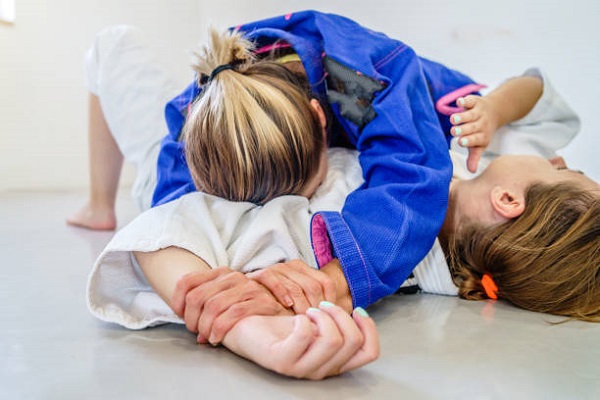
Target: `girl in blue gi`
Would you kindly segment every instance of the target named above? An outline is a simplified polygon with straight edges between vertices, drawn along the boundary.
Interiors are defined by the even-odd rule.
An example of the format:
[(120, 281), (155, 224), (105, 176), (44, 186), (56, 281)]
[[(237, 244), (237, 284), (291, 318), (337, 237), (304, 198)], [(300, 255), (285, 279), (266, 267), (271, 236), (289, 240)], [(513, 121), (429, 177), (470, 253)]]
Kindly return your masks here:
[[(396, 290), (430, 248), (444, 221), (451, 171), (444, 132), (461, 136), (461, 144), (471, 148), (469, 167), (473, 170), (482, 147), (487, 144), (485, 135), (469, 131), (477, 124), (467, 124), (451, 130), (449, 118), (436, 114), (431, 104), (447, 93), (473, 83), (460, 74), (418, 57), (404, 44), (367, 30), (341, 17), (305, 12), (240, 27), (259, 47), (252, 53), (232, 35), (231, 43), (214, 52), (216, 58), (200, 67), (199, 80), (167, 106), (167, 120), (171, 134), (163, 141), (159, 157), (158, 181), (153, 203), (161, 204), (198, 188), (234, 200), (250, 200), (260, 204), (282, 194), (310, 195), (319, 182), (323, 170), (325, 122), (341, 124), (331, 127), (333, 140), (348, 142), (360, 151), (365, 183), (349, 197), (341, 213), (319, 213), (313, 220), (313, 241), (322, 272), (299, 268), (279, 271), (281, 281), (260, 281), (275, 291), (294, 281), (308, 294), (315, 281), (321, 286), (314, 297), (331, 300), (348, 310), (355, 306), (367, 305)], [(282, 82), (291, 82), (293, 87), (302, 87), (297, 77), (275, 63), (260, 63), (253, 61), (261, 52), (276, 53), (287, 48), (294, 50), (289, 54), (277, 54), (280, 59), (298, 54), (310, 85), (310, 96), (301, 97)], [(159, 265), (176, 257), (167, 250), (139, 258), (140, 265)], [(219, 278), (220, 272), (180, 284), (179, 292), (184, 294), (199, 283)], [(299, 311), (301, 300), (312, 296), (290, 294), (290, 298), (281, 297), (284, 304)], [(182, 156), (181, 130), (186, 117), (187, 161), (192, 171), (191, 176)], [(249, 99), (230, 96), (228, 85), (249, 88)], [(92, 227), (85, 215), (95, 208), (91, 203), (71, 223)], [(265, 160), (259, 172), (243, 170), (246, 166), (262, 165), (254, 158), (256, 149)], [(275, 151), (259, 142), (261, 137), (270, 140), (283, 137)], [(240, 134), (249, 128), (256, 130), (252, 142), (244, 144)], [(257, 114), (266, 113), (276, 126), (256, 129), (264, 123)], [(235, 102), (247, 104), (252, 99), (257, 104), (240, 115)], [(292, 155), (293, 162), (281, 165), (277, 158), (283, 151)], [(216, 148), (230, 139), (230, 150), (216, 153)], [(234, 154), (242, 160), (237, 171), (229, 154)], [(113, 228), (113, 220), (95, 227)], [(458, 114), (467, 121), (475, 113)], [(276, 111), (281, 104), (286, 109), (280, 116)], [(224, 129), (210, 118), (224, 121)], [(247, 81), (254, 79), (260, 83), (253, 87)], [(499, 127), (510, 119), (494, 121)], [(92, 99), (92, 107), (99, 107), (98, 100)], [(289, 117), (295, 107), (298, 116)]]
[[(238, 28), (257, 45), (253, 57), (272, 53), (272, 49), (292, 49), (301, 61), (312, 97), (320, 102), (307, 100), (302, 105), (288, 99), (303, 114), (310, 103), (330, 114), (330, 143), (351, 145), (361, 152), (361, 165), (367, 183), (348, 198), (342, 213), (322, 213), (315, 217), (312, 240), (329, 240), (334, 251), (331, 265), (321, 267), (348, 283), (339, 295), (346, 308), (366, 306), (395, 291), (431, 247), (444, 219), (452, 170), (448, 149), (450, 123), (447, 116), (438, 116), (431, 106), (431, 97), (437, 98), (473, 82), (466, 76), (416, 56), (411, 48), (400, 42), (366, 29), (343, 17), (307, 11), (246, 25)], [(181, 131), (188, 112), (198, 113), (189, 106), (200, 94), (201, 82), (194, 82), (183, 93), (168, 104), (165, 112), (170, 134), (161, 142), (153, 205), (161, 204), (196, 189), (184, 158)], [(224, 159), (198, 152), (198, 160), (209, 165), (197, 165), (198, 169), (213, 168), (213, 172), (230, 172), (237, 184), (228, 188), (260, 193), (249, 197), (227, 192), (210, 192), (232, 200), (262, 202), (283, 193), (301, 193), (306, 175), (318, 168), (320, 157), (305, 159), (306, 153), (295, 153), (297, 172), (292, 168), (278, 169), (275, 177), (262, 176), (245, 178)], [(249, 52), (242, 49), (218, 75), (223, 82), (236, 72), (249, 71), (236, 76), (241, 80), (237, 85), (246, 85), (274, 74), (287, 74), (283, 68), (264, 67), (248, 58)], [(281, 103), (264, 92), (269, 85), (263, 84), (252, 93), (261, 95), (259, 108), (270, 108)], [(310, 129), (315, 148), (324, 146), (317, 119), (313, 116)], [(302, 147), (292, 135), (287, 151), (293, 153)], [(86, 209), (70, 223), (86, 225), (83, 215), (91, 210)], [(247, 148), (232, 149), (243, 157), (248, 157)], [(261, 187), (240, 187), (242, 179)], [(273, 167), (272, 160), (267, 157), (263, 170)], [(281, 147), (270, 149), (269, 157), (280, 153)], [(115, 222), (110, 221), (98, 226), (111, 229)], [(205, 70), (206, 80), (216, 71)], [(254, 111), (247, 110), (247, 120), (254, 116)], [(225, 138), (219, 133), (212, 144)], [(224, 103), (221, 109), (232, 110), (228, 103)], [(279, 76), (279, 82), (295, 78)], [(287, 184), (293, 181), (300, 182), (295, 188)], [(203, 189), (208, 190), (209, 182), (202, 182)], [(282, 189), (272, 190), (273, 185), (279, 185)], [(222, 101), (237, 101), (233, 97)], [(138, 122), (132, 118), (128, 125)]]

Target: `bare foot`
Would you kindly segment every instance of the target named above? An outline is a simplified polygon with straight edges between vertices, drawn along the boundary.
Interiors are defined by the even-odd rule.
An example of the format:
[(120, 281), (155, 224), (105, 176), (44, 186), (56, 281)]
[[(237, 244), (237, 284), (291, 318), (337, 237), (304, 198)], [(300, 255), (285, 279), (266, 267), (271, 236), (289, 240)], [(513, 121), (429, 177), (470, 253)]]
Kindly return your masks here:
[(78, 227), (94, 230), (114, 230), (116, 227), (116, 217), (114, 209), (102, 207), (93, 207), (88, 203), (76, 213), (66, 219), (67, 224)]

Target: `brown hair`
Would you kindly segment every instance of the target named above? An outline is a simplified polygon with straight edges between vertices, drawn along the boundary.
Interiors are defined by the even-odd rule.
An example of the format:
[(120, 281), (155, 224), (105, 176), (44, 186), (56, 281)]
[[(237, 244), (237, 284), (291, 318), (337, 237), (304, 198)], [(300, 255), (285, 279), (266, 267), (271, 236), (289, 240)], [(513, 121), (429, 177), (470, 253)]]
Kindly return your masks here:
[(482, 274), (489, 272), (498, 287), (498, 296), (524, 309), (564, 316), (587, 321), (600, 322), (600, 197), (598, 193), (583, 189), (571, 183), (552, 185), (536, 183), (527, 190), (525, 201), (526, 207), (524, 213), (519, 217), (500, 225), (489, 228), (474, 226), (467, 227), (459, 236), (450, 241), (449, 262), (453, 278), (459, 289), (459, 295), (465, 299), (480, 300), (487, 298), (481, 283)]
[[(253, 45), (237, 31), (221, 33), (211, 30), (211, 41), (197, 55), (197, 63), (194, 67), (199, 76), (199, 84), (205, 84), (201, 94), (194, 104), (184, 127), (185, 155), (193, 180), (199, 190), (234, 201), (248, 201), (261, 204), (277, 196), (300, 193), (308, 182), (318, 171), (321, 154), (326, 145), (319, 120), (310, 103), (311, 95), (308, 83), (278, 63), (271, 61), (257, 61), (252, 53)], [(207, 83), (206, 79), (219, 65), (231, 64), (234, 69), (223, 70)]]

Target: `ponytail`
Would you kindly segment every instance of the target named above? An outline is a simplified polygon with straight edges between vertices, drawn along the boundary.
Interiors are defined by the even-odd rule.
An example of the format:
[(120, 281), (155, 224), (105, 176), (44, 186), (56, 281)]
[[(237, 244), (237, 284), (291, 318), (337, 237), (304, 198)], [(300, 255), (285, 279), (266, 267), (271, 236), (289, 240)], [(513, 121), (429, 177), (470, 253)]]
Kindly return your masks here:
[(312, 177), (317, 173), (325, 143), (320, 123), (310, 104), (311, 95), (307, 85), (293, 73), (274, 61), (257, 61), (253, 53), (253, 44), (236, 31), (221, 33), (211, 30), (210, 42), (197, 53), (197, 61), (194, 66), (202, 92), (193, 105), (183, 129), (186, 159), (194, 182), (199, 190), (234, 201), (246, 201), (261, 204), (277, 196), (300, 193)]

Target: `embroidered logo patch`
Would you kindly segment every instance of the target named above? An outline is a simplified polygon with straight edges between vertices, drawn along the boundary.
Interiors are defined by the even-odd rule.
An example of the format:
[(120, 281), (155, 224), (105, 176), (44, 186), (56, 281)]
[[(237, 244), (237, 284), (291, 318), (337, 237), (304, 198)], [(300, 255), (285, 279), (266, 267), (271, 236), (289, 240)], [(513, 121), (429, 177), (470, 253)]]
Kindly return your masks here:
[(372, 102), (375, 94), (385, 88), (384, 84), (359, 72), (347, 67), (329, 57), (325, 57), (324, 62), (325, 68), (327, 72), (327, 93), (329, 101), (338, 105), (341, 115), (361, 128), (377, 116), (372, 107)]

